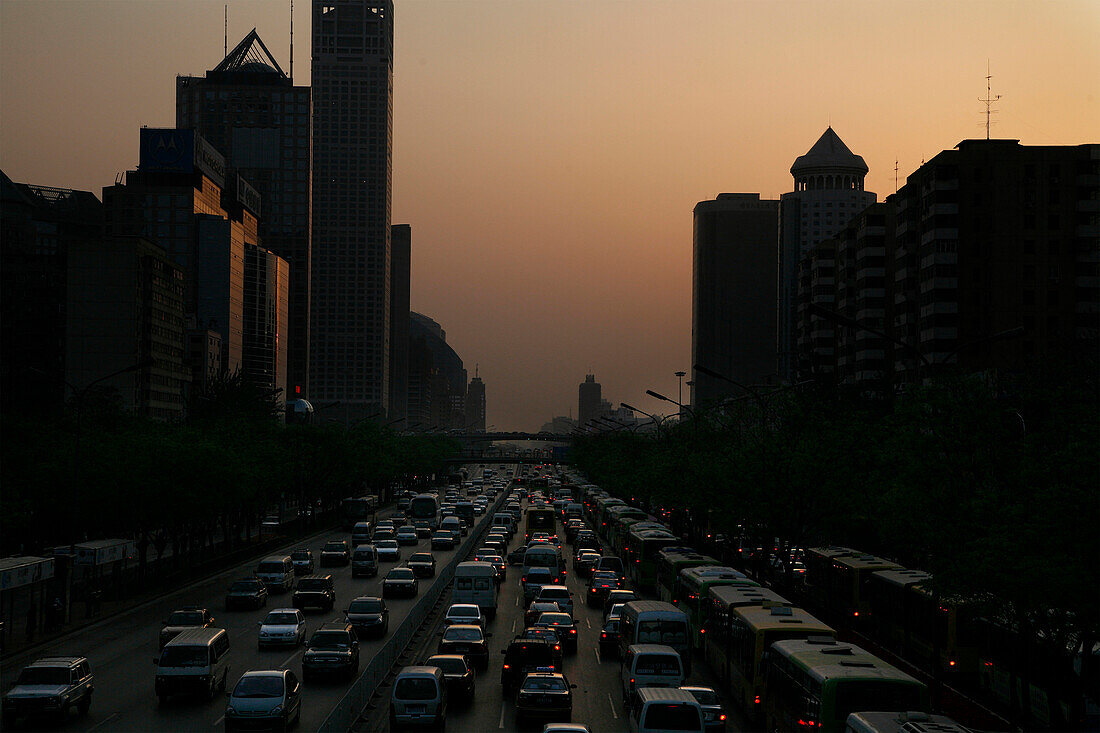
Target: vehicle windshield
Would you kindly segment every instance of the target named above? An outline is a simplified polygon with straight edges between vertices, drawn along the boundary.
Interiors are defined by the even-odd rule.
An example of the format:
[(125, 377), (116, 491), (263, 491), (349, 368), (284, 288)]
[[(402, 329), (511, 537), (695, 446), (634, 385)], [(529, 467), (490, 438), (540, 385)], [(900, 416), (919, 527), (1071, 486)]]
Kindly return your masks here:
[(262, 562), (258, 567), (257, 572), (262, 573), (280, 574), (284, 572), (284, 566), (282, 562)]
[(451, 618), (462, 617), (467, 617), (480, 618), (480, 611), (479, 607), (470, 605), (453, 605), (448, 612), (447, 616)]
[(524, 560), (524, 564), (529, 567), (542, 567), (549, 568), (558, 566), (558, 559), (555, 552), (544, 552), (546, 551), (533, 552), (529, 550), (525, 555)]
[(697, 701), (702, 705), (716, 705), (720, 704), (717, 694), (714, 690), (701, 688), (699, 689), (691, 689), (690, 692)]
[(242, 677), (233, 690), (233, 697), (240, 698), (275, 698), (282, 697), (284, 685), (282, 676), (257, 675)]
[(403, 678), (398, 680), (394, 690), (394, 698), (401, 700), (431, 700), (435, 698), (437, 693), (435, 680), (428, 678)]
[(398, 547), (398, 543), (394, 540), (386, 539), (377, 542), (376, 547), (380, 549), (394, 549)]
[(563, 601), (568, 602), (570, 598), (570, 593), (567, 589), (551, 588), (544, 588), (540, 591), (539, 598), (540, 600), (558, 602)]
[(341, 648), (347, 648), (349, 645), (348, 633), (341, 631), (316, 631), (311, 638), (309, 646), (313, 648), (324, 648), (328, 649)]
[(403, 569), (392, 569), (387, 575), (387, 579), (413, 579), (415, 576), (411, 570), (402, 568)]
[(230, 588), (230, 592), (253, 592), (259, 589), (259, 584), (254, 581), (235, 581)]
[(685, 621), (675, 621), (643, 620), (638, 623), (637, 643), (655, 643), (673, 645), (681, 645), (687, 642), (687, 625)]
[(409, 559), (410, 563), (414, 562), (419, 563), (430, 563), (433, 561), (433, 557), (429, 554), (425, 553), (417, 553), (412, 555)]
[(68, 685), (70, 681), (70, 670), (66, 667), (39, 667), (23, 669), (19, 676), (17, 685)]
[(638, 657), (635, 669), (637, 674), (642, 675), (680, 675), (681, 669), (678, 656), (666, 654), (643, 654)]
[(341, 552), (347, 550), (346, 545), (342, 542), (329, 542), (323, 547), (322, 552)]
[(318, 579), (304, 578), (299, 581), (298, 586), (299, 590), (304, 591), (313, 591), (324, 590), (326, 587), (326, 582), (322, 579)]
[(572, 626), (572, 618), (567, 613), (544, 613), (539, 616), (538, 623), (540, 624), (561, 625), (568, 626)]
[(623, 567), (621, 559), (617, 557), (605, 557), (600, 558), (599, 566), (601, 570), (608, 570), (614, 572), (621, 572)]
[(374, 553), (370, 550), (358, 550), (353, 554), (353, 559), (357, 561), (372, 560), (374, 559)]
[(203, 613), (200, 611), (175, 611), (168, 618), (167, 626), (200, 626), (204, 624)]
[(209, 662), (209, 655), (206, 646), (173, 646), (169, 645), (163, 649), (160, 660), (160, 667), (205, 667)]
[(382, 613), (382, 604), (380, 600), (357, 600), (351, 602), (348, 609), (350, 613)]
[(264, 621), (264, 625), (295, 625), (299, 622), (296, 614), (285, 612), (270, 612)]
[(311, 559), (309, 551), (295, 551), (291, 556), (293, 561), (307, 561)]
[(608, 621), (605, 625), (603, 630), (610, 632), (617, 632), (619, 629), (620, 620), (616, 618)]
[(674, 731), (697, 731), (701, 729), (699, 713), (695, 707), (683, 704), (670, 703), (666, 704), (652, 704), (648, 707), (645, 718), (644, 725), (647, 729)]
[(539, 677), (535, 678), (529, 677), (523, 683), (523, 690), (528, 691), (563, 691), (568, 689), (563, 679), (550, 677)]
[(461, 628), (452, 626), (444, 632), (443, 640), (452, 641), (482, 641), (482, 635), (478, 628)]
[(466, 664), (461, 657), (432, 657), (427, 660), (426, 664), (429, 666), (435, 666), (440, 668), (445, 674), (464, 674), (469, 670)]

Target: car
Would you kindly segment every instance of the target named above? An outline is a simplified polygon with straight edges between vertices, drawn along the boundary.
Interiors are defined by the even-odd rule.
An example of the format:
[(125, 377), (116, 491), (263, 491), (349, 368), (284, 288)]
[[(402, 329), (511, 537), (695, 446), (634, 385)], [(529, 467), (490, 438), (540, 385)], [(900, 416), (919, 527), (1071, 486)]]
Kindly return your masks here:
[(549, 717), (567, 722), (571, 721), (572, 707), (572, 691), (577, 686), (568, 682), (563, 674), (550, 671), (539, 671), (525, 675), (517, 693), (515, 706), (517, 727), (528, 719)]
[(213, 627), (216, 621), (208, 609), (195, 606), (187, 606), (179, 610), (172, 612), (163, 623), (164, 625), (159, 634), (159, 647), (162, 648), (173, 638), (186, 629)]
[(452, 655), (436, 654), (425, 660), (424, 665), (438, 667), (443, 671), (449, 694), (452, 698), (457, 695), (468, 704), (473, 702), (475, 695), (475, 685), (476, 673), (468, 657), (464, 655)]
[(418, 580), (413, 570), (407, 567), (400, 567), (389, 570), (382, 582), (382, 598), (396, 596), (415, 597), (418, 593)]
[(457, 543), (454, 535), (450, 530), (440, 529), (433, 534), (431, 540), (431, 549), (453, 549)]
[(415, 527), (409, 526), (403, 526), (396, 531), (396, 540), (401, 545), (416, 545), (420, 541)]
[(583, 550), (574, 557), (573, 565), (574, 571), (581, 577), (590, 577), (593, 568), (600, 558), (600, 553), (589, 550)]
[(624, 604), (633, 600), (637, 600), (637, 596), (633, 591), (619, 588), (609, 590), (604, 601), (604, 609), (605, 613), (610, 611), (613, 606), (619, 604)]
[(444, 625), (447, 627), (457, 624), (472, 624), (477, 625), (483, 629), (485, 625), (485, 619), (481, 612), (480, 607), (474, 604), (469, 604), (462, 603), (458, 604), (452, 604), (448, 609), (444, 619)]
[(527, 547), (521, 546), (507, 554), (507, 561), (509, 565), (518, 566), (523, 565), (524, 558)]
[(544, 602), (556, 602), (562, 612), (572, 615), (574, 608), (572, 592), (564, 585), (544, 585), (540, 587), (535, 599)]
[(372, 542), (376, 544), (381, 541), (386, 540), (392, 540), (396, 541), (396, 528), (387, 527), (377, 527), (372, 536)]
[(493, 634), (484, 631), (481, 626), (473, 624), (456, 624), (446, 628), (442, 633), (437, 649), (438, 654), (466, 654), (482, 671), (488, 667), (488, 640)]
[(312, 574), (315, 570), (314, 556), (311, 550), (307, 548), (297, 548), (290, 553), (291, 560), (296, 575), (307, 575)]
[(432, 535), (432, 530), (428, 521), (423, 519), (417, 519), (413, 522), (418, 539), (429, 539)]
[(317, 607), (325, 611), (330, 611), (334, 608), (336, 597), (334, 582), (331, 575), (314, 575), (303, 577), (299, 582), (293, 596), (293, 606), (298, 609), (303, 610), (308, 607)]
[(605, 622), (613, 618), (620, 618), (622, 610), (625, 605), (625, 602), (615, 602), (610, 605), (605, 607), (603, 618)]
[(619, 580), (613, 572), (609, 571), (605, 572), (594, 572), (590, 579), (586, 596), (586, 602), (589, 607), (593, 607), (602, 608), (609, 593), (612, 589), (617, 589), (621, 586)]
[(723, 731), (726, 725), (727, 714), (717, 693), (713, 688), (697, 686), (683, 686), (679, 689), (689, 692), (697, 700), (703, 713), (704, 725), (707, 731)]
[(521, 638), (517, 637), (509, 644), (508, 648), (500, 652), (504, 657), (501, 674), (501, 687), (506, 695), (517, 689), (528, 672), (533, 672), (540, 668), (555, 667), (555, 655), (560, 655), (560, 649), (555, 652), (553, 643), (544, 638)]
[(361, 596), (354, 599), (345, 610), (345, 618), (360, 636), (368, 635), (385, 636), (388, 630), (388, 609), (383, 599), (378, 597)]
[(279, 730), (285, 730), (299, 722), (301, 714), (301, 685), (293, 671), (284, 669), (247, 671), (227, 695), (228, 699), (224, 717), (225, 727), (229, 731), (246, 726), (251, 729), (267, 724)]
[(600, 633), (599, 642), (599, 651), (601, 657), (605, 657), (614, 656), (618, 654), (620, 636), (620, 619), (617, 617), (607, 619), (604, 623)]
[(375, 540), (374, 545), (378, 553), (379, 561), (398, 562), (401, 557), (401, 550), (399, 545), (396, 540), (392, 539)]
[(302, 681), (307, 682), (316, 677), (323, 676), (341, 676), (347, 679), (354, 679), (358, 673), (360, 661), (359, 643), (353, 625), (346, 621), (325, 623), (311, 636), (302, 661)]
[(255, 577), (237, 579), (231, 584), (225, 596), (225, 607), (227, 611), (239, 608), (260, 608), (267, 605), (268, 591), (265, 582)]
[(540, 601), (537, 599), (532, 601), (525, 612), (524, 618), (525, 626), (530, 626), (534, 624), (542, 613), (551, 612), (560, 612), (561, 608), (556, 602), (550, 601)]
[(5, 729), (11, 730), (19, 718), (51, 717), (66, 721), (74, 707), (82, 717), (87, 714), (91, 706), (95, 683), (87, 658), (81, 656), (56, 656), (41, 658), (24, 668), (3, 697), (3, 721)]
[(527, 626), (523, 631), (516, 635), (515, 639), (542, 639), (547, 641), (553, 645), (553, 654), (552, 656), (554, 671), (562, 671), (563, 655), (562, 642), (558, 627), (551, 626)]
[(577, 649), (577, 641), (578, 635), (577, 628), (571, 615), (563, 612), (547, 612), (540, 615), (535, 626), (551, 626), (557, 629), (562, 641), (563, 649), (567, 649), (575, 653)]
[(556, 580), (553, 573), (549, 567), (530, 567), (521, 579), (524, 596), (524, 602), (528, 603), (536, 597), (539, 590), (543, 585), (556, 585)]
[(434, 557), (431, 553), (425, 552), (419, 552), (410, 556), (407, 565), (414, 573), (417, 577), (424, 578), (430, 578), (435, 576), (436, 572), (436, 566)]
[(321, 549), (319, 561), (321, 567), (332, 566), (343, 566), (350, 563), (351, 552), (347, 540), (333, 540), (326, 543)]
[(256, 622), (259, 627), (258, 646), (261, 650), (268, 646), (288, 646), (297, 647), (305, 641), (306, 629), (306, 623), (302, 611), (296, 608), (281, 608), (270, 611), (262, 622)]
[(493, 565), (497, 573), (496, 577), (498, 584), (506, 580), (507, 574), (507, 564), (502, 556), (498, 554), (494, 554), (492, 555), (487, 555), (481, 558), (484, 561), (488, 562)]

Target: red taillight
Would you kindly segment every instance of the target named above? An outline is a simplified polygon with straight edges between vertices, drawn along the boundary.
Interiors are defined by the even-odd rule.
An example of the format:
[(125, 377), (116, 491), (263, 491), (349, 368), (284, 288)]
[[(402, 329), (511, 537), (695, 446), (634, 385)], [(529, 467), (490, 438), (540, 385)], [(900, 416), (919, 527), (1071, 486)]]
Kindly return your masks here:
[(858, 610), (856, 611), (854, 611), (853, 614), (854, 617), (858, 617), (860, 615)]
[(760, 704), (761, 700), (761, 697), (758, 695), (756, 695), (754, 699), (754, 704)]
[(810, 720), (798, 719), (798, 725), (805, 727), (809, 727), (811, 728), (817, 725), (815, 721)]
[(556, 652), (557, 651), (560, 651), (561, 648), (559, 644), (558, 646), (557, 643), (554, 648)]
[(706, 629), (701, 627), (699, 632), (701, 635), (706, 633)]
[(510, 665), (506, 664), (504, 664), (502, 668), (506, 670), (510, 668)]
[[(570, 633), (572, 634), (576, 634), (577, 633), (576, 629), (570, 629)], [(950, 663), (953, 665), (954, 663), (955, 662)]]
[(956, 666), (956, 661), (954, 660), (949, 660), (948, 665), (949, 667), (953, 667)]
[(634, 678), (630, 678), (629, 682), (632, 686), (635, 682), (635, 680)]
[(719, 715), (719, 721), (724, 721), (726, 720), (726, 716), (724, 713)]
[(606, 632), (601, 632), (601, 639), (606, 639), (607, 637), (607, 636)]

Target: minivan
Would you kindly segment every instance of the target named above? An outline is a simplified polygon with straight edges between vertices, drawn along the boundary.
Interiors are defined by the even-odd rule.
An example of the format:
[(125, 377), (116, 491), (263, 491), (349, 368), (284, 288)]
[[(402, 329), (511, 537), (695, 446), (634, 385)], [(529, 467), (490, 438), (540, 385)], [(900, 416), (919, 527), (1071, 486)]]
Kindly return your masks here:
[(686, 690), (649, 687), (640, 689), (630, 705), (629, 725), (632, 733), (701, 733), (705, 730), (701, 707), (691, 693)]
[(352, 546), (356, 546), (369, 544), (371, 540), (372, 528), (369, 522), (358, 522), (353, 527), (351, 535), (351, 542)]
[(621, 663), (620, 674), (623, 704), (629, 706), (638, 689), (645, 687), (678, 687), (683, 684), (684, 676), (683, 667), (679, 653), (670, 646), (657, 644), (637, 644), (628, 646)]
[(288, 554), (281, 556), (269, 556), (260, 561), (255, 572), (256, 576), (263, 580), (270, 592), (285, 592), (293, 589), (295, 582), (295, 572), (292, 559)]
[(219, 691), (225, 691), (229, 669), (229, 636), (225, 629), (209, 627), (185, 630), (169, 641), (153, 661), (156, 667), (155, 692), (162, 703), (172, 693), (199, 693), (211, 700)]
[(351, 564), (352, 568), (352, 577), (373, 577), (377, 575), (379, 562), (378, 559), (378, 552), (374, 545), (370, 544), (359, 544), (353, 551)]
[(390, 730), (396, 730), (405, 726), (430, 726), (441, 731), (445, 730), (448, 698), (444, 673), (439, 667), (429, 666), (409, 666), (402, 668), (394, 680), (391, 696), (389, 718)]
[(469, 531), (461, 519), (456, 516), (450, 516), (442, 519), (440, 523), (440, 529), (450, 530), (455, 534), (456, 538), (462, 537)]

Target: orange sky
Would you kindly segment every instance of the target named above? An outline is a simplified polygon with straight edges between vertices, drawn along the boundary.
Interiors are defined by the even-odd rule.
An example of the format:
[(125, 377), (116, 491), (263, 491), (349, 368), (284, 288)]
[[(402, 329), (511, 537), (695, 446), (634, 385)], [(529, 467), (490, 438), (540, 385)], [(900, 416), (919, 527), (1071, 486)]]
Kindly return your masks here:
[[(472, 373), (476, 361), (487, 384), (488, 421), (499, 429), (536, 429), (554, 414), (576, 413), (577, 385), (592, 370), (609, 400), (665, 412), (644, 390), (676, 394), (675, 370), (690, 370), (692, 207), (720, 192), (746, 191), (774, 198), (791, 188), (789, 166), (830, 125), (871, 166), (866, 187), (882, 197), (894, 190), (894, 159), (903, 178), (924, 160), (968, 137), (984, 137), (985, 61), (991, 59), (994, 93), (1003, 93), (992, 134), (1034, 144), (1100, 143), (1100, 1), (1039, 2), (670, 1), (396, 0), (393, 222), (413, 225), (412, 307), (438, 320)], [(174, 125), (174, 75), (203, 73), (222, 59), (222, 3), (190, 0), (3, 0), (0, 4), (0, 166), (13, 180), (96, 191), (137, 163), (138, 127)], [(229, 47), (254, 26), (285, 69), (288, 65), (289, 2), (230, 1)], [(295, 82), (308, 84), (309, 2), (296, 2)]]

